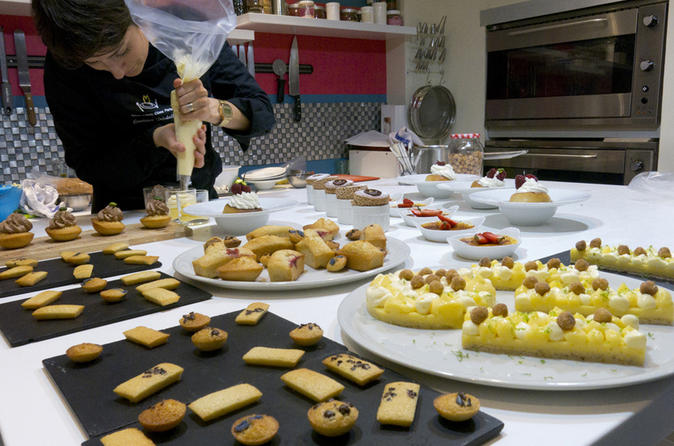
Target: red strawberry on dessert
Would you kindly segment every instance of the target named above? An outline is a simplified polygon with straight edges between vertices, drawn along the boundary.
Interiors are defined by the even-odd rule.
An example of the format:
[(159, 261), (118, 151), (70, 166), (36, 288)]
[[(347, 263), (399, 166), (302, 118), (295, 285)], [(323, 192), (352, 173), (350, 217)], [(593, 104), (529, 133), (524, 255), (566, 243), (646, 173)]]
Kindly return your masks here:
[(525, 178), (531, 178), (535, 180), (536, 181), (538, 181), (538, 179), (535, 175), (531, 174), (527, 174), (526, 173)]
[(443, 166), (446, 165), (446, 162), (442, 161), (437, 161), (435, 164), (439, 166)]
[(507, 176), (505, 169), (501, 168), (500, 167), (497, 171), (496, 178), (499, 180), (503, 181)]
[(495, 178), (493, 177), (497, 174), (497, 170), (496, 168), (492, 168), (487, 172), (486, 176), (489, 178)]
[(520, 174), (515, 176), (515, 183), (516, 189), (519, 189), (525, 182), (525, 176)]

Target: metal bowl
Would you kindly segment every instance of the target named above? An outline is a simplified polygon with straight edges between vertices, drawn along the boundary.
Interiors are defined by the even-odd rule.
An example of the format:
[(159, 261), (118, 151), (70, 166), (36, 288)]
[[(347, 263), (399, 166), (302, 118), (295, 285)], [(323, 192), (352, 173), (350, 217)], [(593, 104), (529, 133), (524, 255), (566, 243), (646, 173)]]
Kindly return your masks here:
[(64, 204), (68, 207), (73, 209), (73, 211), (81, 211), (85, 210), (90, 206), (92, 198), (92, 194), (80, 194), (76, 195), (59, 195), (60, 202)]
[(295, 188), (306, 188), (306, 179), (314, 173), (312, 172), (308, 172), (302, 171), (292, 170), (288, 172), (288, 176), (287, 178), (289, 183)]

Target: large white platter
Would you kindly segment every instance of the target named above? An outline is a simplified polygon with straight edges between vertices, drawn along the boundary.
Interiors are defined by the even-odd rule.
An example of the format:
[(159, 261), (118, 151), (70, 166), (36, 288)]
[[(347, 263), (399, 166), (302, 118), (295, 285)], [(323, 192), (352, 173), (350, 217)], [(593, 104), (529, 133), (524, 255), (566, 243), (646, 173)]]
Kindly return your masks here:
[(175, 271), (188, 278), (220, 287), (234, 289), (267, 291), (276, 290), (292, 290), (324, 287), (347, 283), (364, 279), (397, 267), (404, 263), (410, 255), (410, 250), (407, 244), (397, 239), (387, 237), (387, 248), (388, 252), (385, 258), (383, 266), (369, 271), (361, 272), (350, 270), (335, 273), (324, 270), (316, 270), (305, 265), (305, 271), (297, 281), (287, 282), (270, 282), (266, 268), (255, 282), (235, 281), (228, 281), (203, 277), (196, 275), (192, 266), (192, 261), (203, 256), (203, 247), (198, 246), (180, 254), (174, 259), (173, 266)]
[[(461, 349), (461, 330), (424, 330), (399, 327), (376, 320), (366, 311), (365, 292), (367, 284), (356, 289), (343, 300), (338, 311), (338, 320), (341, 327), (348, 336), (361, 347), (388, 360), (419, 371), (456, 380), (499, 387), (539, 390), (586, 390), (627, 386), (654, 380), (674, 374), (674, 326), (641, 325), (640, 330), (648, 335), (646, 359), (643, 367), (596, 363), (477, 352)], [(616, 274), (602, 273), (614, 288), (624, 282), (631, 288), (639, 287), (641, 281)], [(511, 312), (514, 308), (514, 292), (497, 292), (497, 302), (506, 303)]]

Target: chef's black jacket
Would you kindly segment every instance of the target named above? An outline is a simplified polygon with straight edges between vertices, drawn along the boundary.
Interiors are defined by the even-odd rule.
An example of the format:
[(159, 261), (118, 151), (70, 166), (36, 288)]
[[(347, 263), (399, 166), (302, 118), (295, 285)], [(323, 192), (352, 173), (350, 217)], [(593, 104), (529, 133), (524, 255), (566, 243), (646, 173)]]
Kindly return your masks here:
[[(167, 149), (155, 146), (151, 135), (157, 127), (173, 122), (173, 113), (170, 103), (170, 93), (173, 89), (173, 82), (178, 76), (174, 62), (150, 44), (148, 56), (141, 74), (131, 78), (115, 79), (110, 72), (95, 70), (86, 65), (74, 70), (64, 69), (47, 53), (44, 78), (46, 98), (54, 119), (56, 131), (63, 143), (67, 165), (74, 168), (79, 178), (92, 184), (94, 188), (92, 212), (97, 212), (113, 200), (123, 209), (140, 209), (144, 208), (142, 188), (159, 184), (169, 185), (176, 184), (176, 159)], [(244, 132), (222, 129), (237, 140), (243, 150), (247, 149), (252, 138), (269, 132), (275, 123), (272, 106), (266, 95), (226, 43), (218, 59), (201, 80), (211, 96), (231, 102), (250, 120), (250, 129)], [(213, 181), (222, 170), (222, 162), (217, 152), (212, 148), (210, 129), (207, 129), (205, 167), (193, 170), (192, 187), (209, 190), (213, 198)]]

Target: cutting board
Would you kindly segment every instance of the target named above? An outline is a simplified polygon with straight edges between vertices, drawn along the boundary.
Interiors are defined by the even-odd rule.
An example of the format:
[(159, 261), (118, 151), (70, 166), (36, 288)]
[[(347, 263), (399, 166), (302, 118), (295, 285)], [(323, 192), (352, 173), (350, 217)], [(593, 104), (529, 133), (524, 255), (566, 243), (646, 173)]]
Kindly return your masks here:
[(110, 244), (118, 242), (125, 242), (131, 246), (139, 244), (185, 237), (185, 227), (177, 223), (171, 222), (167, 227), (158, 229), (147, 229), (139, 223), (127, 224), (123, 232), (117, 235), (102, 236), (92, 229), (82, 232), (77, 239), (65, 242), (55, 242), (48, 236), (36, 238), (25, 248), (6, 250), (0, 249), (0, 263), (17, 258), (31, 258), (40, 260), (59, 257), (61, 251), (83, 251), (88, 252), (99, 251)]
[[(263, 393), (262, 398), (257, 403), (204, 424), (190, 410), (177, 428), (163, 434), (149, 434), (157, 445), (237, 445), (229, 431), (233, 421), (247, 414), (258, 413), (273, 415), (280, 423), (279, 435), (269, 444), (294, 446), (303, 445), (385, 445), (390, 446), (429, 445), (465, 446), (482, 444), (499, 433), (503, 426), (501, 421), (481, 411), (467, 422), (452, 423), (440, 418), (433, 407), (433, 400), (440, 393), (422, 385), (415, 420), (410, 428), (383, 426), (376, 421), (376, 413), (385, 384), (394, 381), (410, 381), (392, 370), (386, 370), (380, 379), (361, 387), (328, 371), (321, 362), (325, 357), (347, 351), (344, 346), (324, 337), (316, 346), (305, 348), (306, 352), (297, 367), (305, 367), (327, 375), (346, 386), (339, 399), (354, 404), (360, 412), (355, 427), (347, 434), (333, 438), (323, 437), (313, 432), (307, 419), (307, 410), (315, 403), (283, 385), (279, 377), (290, 369), (246, 365), (241, 356), (255, 345), (281, 348), (297, 348), (287, 334), (298, 325), (269, 312), (256, 326), (238, 326), (234, 321), (238, 311), (212, 318), (210, 325), (227, 331), (229, 336), (226, 345), (220, 351), (201, 353), (193, 347), (189, 335), (178, 326), (161, 330), (170, 334), (169, 343), (150, 350), (127, 341), (120, 341), (104, 345), (102, 356), (90, 364), (75, 364), (64, 355), (43, 360), (45, 368), (80, 421), (83, 429), (89, 436), (96, 437), (124, 427), (138, 427), (137, 415), (149, 406), (167, 398), (189, 403), (206, 394), (240, 383), (251, 383)], [(114, 394), (112, 389), (122, 382), (161, 362), (175, 363), (185, 369), (180, 381), (136, 404), (132, 404)], [(92, 438), (83, 445), (100, 445), (99, 440)], [(85, 383), (97, 383), (91, 387)]]
[(380, 177), (355, 175), (341, 174), (339, 174), (335, 175), (336, 176), (343, 179), (350, 180), (354, 182), (356, 182), (371, 181), (380, 179)]

